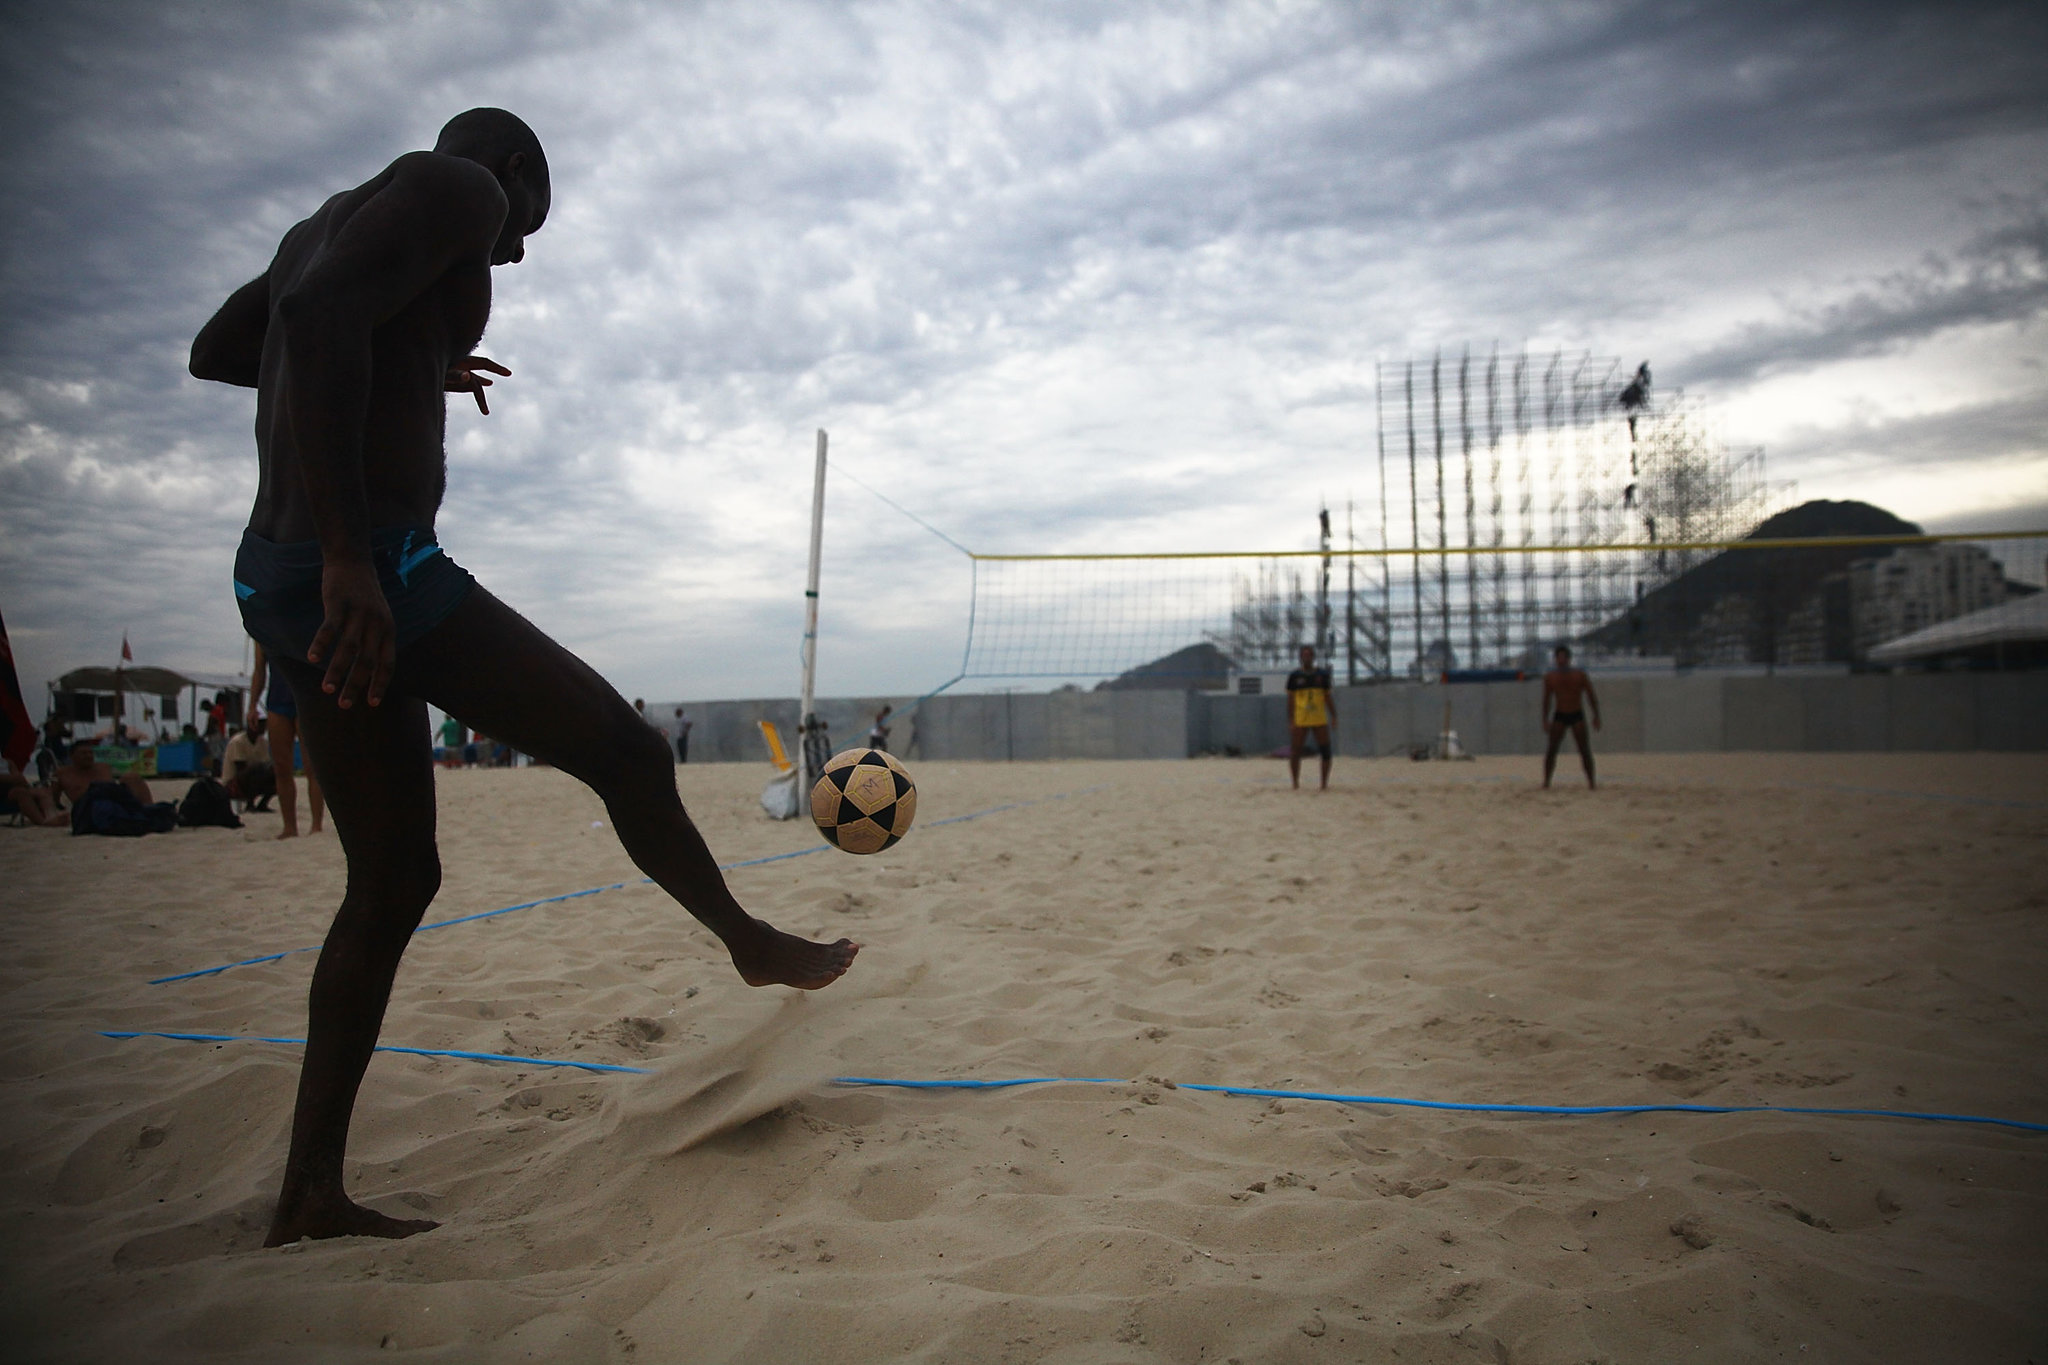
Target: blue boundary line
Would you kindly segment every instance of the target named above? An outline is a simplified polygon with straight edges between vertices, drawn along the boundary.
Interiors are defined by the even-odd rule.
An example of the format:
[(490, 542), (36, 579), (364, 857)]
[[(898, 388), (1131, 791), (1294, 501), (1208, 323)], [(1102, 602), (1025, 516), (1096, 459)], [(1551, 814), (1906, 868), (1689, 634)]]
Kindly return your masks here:
[[(547, 1067), (570, 1068), (593, 1072), (645, 1074), (648, 1069), (622, 1065), (529, 1057), (448, 1049), (431, 1049), (379, 1044), (374, 1050), (388, 1053)], [(303, 1038), (248, 1035), (228, 1035), (150, 1031), (100, 1031), (100, 1036), (119, 1040), (151, 1038), (193, 1042), (252, 1042), (296, 1046), (305, 1046)]]
[[(1771, 1113), (1815, 1117), (1874, 1117), (2001, 1127), (2048, 1134), (2048, 1124), (1976, 1115), (1867, 1108), (1828, 1108), (1799, 1106), (1668, 1103), (1572, 1106), (1440, 1101), (1381, 1095), (1351, 1094), (1180, 1082), (1172, 1088), (1237, 1096), (1411, 1108), (1435, 1111), (1577, 1117), (1655, 1113), (1728, 1114)], [(851, 1087), (880, 1087), (922, 1090), (993, 1090), (1052, 1084), (1141, 1084), (1136, 1079), (1117, 1077), (1030, 1077), (992, 1080), (964, 1079), (919, 1080), (842, 1076), (833, 1083)], [(458, 1050), (379, 1045), (375, 1051), (430, 1057), (575, 1069), (605, 1073), (647, 1074), (648, 1068)], [(120, 1040), (148, 1038), (195, 1042), (251, 1042), (304, 1046), (301, 1038), (146, 1031), (100, 1031), (100, 1036)]]
[[(586, 897), (635, 886), (654, 884), (650, 877), (561, 894), (502, 908), (421, 925), (415, 930), (415, 934), (496, 917), (545, 905)], [(289, 956), (318, 951), (321, 945), (312, 945), (148, 980), (147, 984), (158, 985), (216, 975), (235, 968), (277, 961)], [(1087, 794), (1104, 789), (1108, 784), (1097, 785), (1033, 801), (1013, 802), (985, 810), (927, 822), (924, 828), (934, 828), (977, 819), (996, 814)], [(822, 843), (813, 847), (720, 865), (721, 872), (770, 864), (834, 850), (832, 845)]]
[[(1575, 1117), (1667, 1112), (1713, 1114), (1774, 1113), (1829, 1117), (1877, 1117), (1998, 1126), (2048, 1134), (2048, 1124), (1993, 1117), (1932, 1112), (1763, 1105), (1708, 1105), (1676, 1103), (1570, 1106), (1434, 1101), (1391, 1096), (1303, 1091), (1178, 1082), (1174, 1088), (1247, 1097), (1278, 1098), (1462, 1112), (1495, 1113)], [(996, 1089), (1043, 1084), (1137, 1084), (1125, 1078), (1071, 1077), (1038, 1077), (1001, 1080), (903, 1080), (865, 1077), (838, 1077), (835, 1082), (843, 1085), (924, 1089)]]

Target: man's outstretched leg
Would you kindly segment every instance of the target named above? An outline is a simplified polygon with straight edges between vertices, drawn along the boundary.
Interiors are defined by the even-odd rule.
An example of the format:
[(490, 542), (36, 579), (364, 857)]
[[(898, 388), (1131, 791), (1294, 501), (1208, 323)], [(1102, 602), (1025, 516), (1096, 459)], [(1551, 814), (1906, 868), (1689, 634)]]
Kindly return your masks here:
[(1557, 755), (1566, 727), (1553, 723), (1546, 725), (1547, 737), (1547, 746), (1543, 763), (1543, 786), (1546, 790), (1551, 786)]
[(291, 659), (273, 657), (270, 667), (285, 669), (301, 699), (300, 730), (309, 758), (327, 776), (326, 793), (348, 864), (347, 891), (316, 963), (309, 998), (307, 1037), (284, 1180), (266, 1246), (282, 1245), (302, 1238), (357, 1235), (404, 1237), (436, 1227), (431, 1221), (396, 1219), (355, 1204), (344, 1191), (343, 1162), (353, 1105), (379, 1033), (400, 958), (439, 886), (435, 807), (425, 706), (415, 698), (393, 695), (377, 708), (360, 705), (343, 712), (319, 689), (319, 671)]
[(1572, 733), (1582, 760), (1582, 765), (1587, 781), (1589, 789), (1596, 789), (1594, 762), (1590, 749), (1589, 737), (1586, 724), (1581, 721), (1572, 726)]
[(664, 741), (600, 675), (479, 586), (448, 617), (409, 649), (403, 665), (406, 686), (477, 729), (557, 767), (589, 785), (604, 800), (621, 842), (639, 867), (721, 940), (746, 983), (820, 989), (848, 970), (859, 948), (847, 938), (826, 945), (784, 933), (747, 913), (732, 896), (707, 846), (686, 813), (677, 794), (674, 766)]

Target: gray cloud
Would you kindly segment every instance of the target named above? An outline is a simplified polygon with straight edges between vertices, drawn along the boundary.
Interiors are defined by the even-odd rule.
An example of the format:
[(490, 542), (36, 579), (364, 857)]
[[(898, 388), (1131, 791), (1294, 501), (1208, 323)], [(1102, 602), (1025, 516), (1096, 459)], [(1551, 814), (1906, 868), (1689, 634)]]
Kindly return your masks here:
[[(240, 633), (220, 584), (254, 484), (249, 395), (186, 379), (183, 351), (212, 306), (261, 268), (288, 225), (477, 102), (515, 107), (543, 134), (556, 175), (555, 211), (523, 266), (500, 272), (488, 352), (514, 366), (488, 420), (454, 409), (445, 539), (488, 583), (629, 688), (652, 696), (788, 689), (812, 428), (826, 425), (850, 465), (972, 546), (1000, 549), (1299, 543), (1318, 499), (1368, 490), (1372, 360), (1472, 341), (1640, 352), (1708, 397), (1878, 354), (1945, 359), (1938, 337), (2004, 327), (2038, 355), (2048, 138), (2048, 21), (2036, 6), (1188, 6), (331, 4), (152, 6), (108, 2), (9, 9), (0, 34), (0, 539), (0, 587), (30, 687), (130, 627), (167, 663), (231, 665)], [(856, 491), (834, 489), (830, 550), (845, 615), (827, 619), (826, 669), (850, 689), (898, 690), (936, 679), (961, 607), (958, 557)], [(2043, 388), (2032, 378), (1957, 375), (1963, 411), (1766, 432), (1777, 472), (1825, 481), (1853, 460), (1901, 470), (2039, 462), (2022, 429)]]
[(1919, 466), (1934, 471), (1963, 460), (1986, 465), (2040, 466), (2048, 434), (2048, 392), (2037, 391), (2004, 401), (1970, 404), (1944, 411), (1905, 418), (1869, 418), (1818, 429), (1795, 430), (1776, 448), (1778, 456), (1810, 464), (1838, 462), (1866, 465), (1879, 457), (1886, 466)]
[(1741, 382), (1833, 361), (1889, 353), (1951, 329), (2028, 321), (2039, 317), (2048, 305), (2048, 203), (2036, 203), (2008, 222), (1979, 235), (1952, 255), (1929, 253), (1925, 259), (1817, 306), (1789, 309), (1783, 317), (1748, 324), (1727, 340), (1684, 358), (1684, 372), (1691, 381), (1710, 383)]

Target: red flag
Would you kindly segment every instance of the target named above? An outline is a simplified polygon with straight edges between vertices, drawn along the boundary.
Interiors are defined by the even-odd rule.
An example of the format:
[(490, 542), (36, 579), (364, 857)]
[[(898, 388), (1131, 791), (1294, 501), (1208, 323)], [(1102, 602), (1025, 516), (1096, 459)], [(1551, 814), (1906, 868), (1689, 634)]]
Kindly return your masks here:
[(121, 655), (123, 662), (132, 662), (134, 657), (127, 637), (124, 631)]
[(35, 742), (35, 731), (24, 702), (3, 620), (0, 620), (0, 751), (18, 772), (25, 772)]

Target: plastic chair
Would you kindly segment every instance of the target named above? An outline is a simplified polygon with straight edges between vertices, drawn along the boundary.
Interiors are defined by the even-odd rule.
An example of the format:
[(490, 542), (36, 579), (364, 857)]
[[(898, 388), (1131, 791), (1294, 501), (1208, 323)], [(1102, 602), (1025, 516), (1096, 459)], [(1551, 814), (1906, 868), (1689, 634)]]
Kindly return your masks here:
[(770, 753), (771, 761), (778, 772), (792, 772), (795, 766), (788, 756), (777, 727), (773, 722), (763, 720), (758, 722), (762, 735)]

